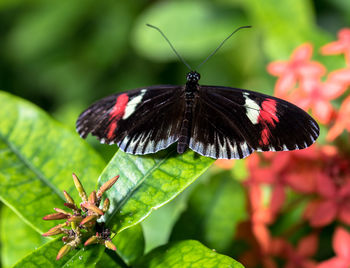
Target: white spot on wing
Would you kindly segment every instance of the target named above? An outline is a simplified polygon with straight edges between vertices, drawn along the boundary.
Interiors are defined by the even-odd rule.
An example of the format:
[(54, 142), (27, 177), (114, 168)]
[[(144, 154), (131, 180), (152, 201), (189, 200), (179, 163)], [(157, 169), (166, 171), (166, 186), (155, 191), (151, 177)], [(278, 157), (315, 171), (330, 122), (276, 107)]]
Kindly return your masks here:
[(260, 107), (255, 101), (251, 100), (248, 96), (244, 94), (245, 99), (245, 103), (246, 113), (247, 116), (253, 124), (257, 124), (258, 123), (258, 119), (260, 111)]
[(147, 90), (148, 89), (142, 89), (140, 94), (137, 96), (133, 98), (128, 102), (126, 107), (125, 110), (124, 114), (122, 118), (124, 120), (128, 118), (134, 112), (137, 105), (141, 102), (143, 97)]

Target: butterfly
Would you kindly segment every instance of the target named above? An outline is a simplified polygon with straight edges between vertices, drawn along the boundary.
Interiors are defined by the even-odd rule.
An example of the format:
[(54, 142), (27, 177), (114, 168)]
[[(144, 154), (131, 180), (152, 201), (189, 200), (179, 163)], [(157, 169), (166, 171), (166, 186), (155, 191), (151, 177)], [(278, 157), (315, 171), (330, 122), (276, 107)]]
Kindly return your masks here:
[(101, 143), (117, 144), (123, 152), (139, 155), (154, 153), (164, 149), (177, 142), (177, 153), (182, 154), (189, 148), (202, 155), (216, 159), (239, 159), (247, 157), (254, 151), (285, 151), (303, 149), (313, 144), (319, 135), (319, 127), (315, 120), (307, 113), (293, 104), (278, 98), (249, 90), (219, 86), (211, 86), (199, 85), (200, 75), (197, 71), (191, 71), (186, 75), (186, 85), (161, 85), (141, 88), (108, 96), (96, 102), (79, 115), (76, 125), (77, 131), (83, 139), (90, 133), (97, 137)]

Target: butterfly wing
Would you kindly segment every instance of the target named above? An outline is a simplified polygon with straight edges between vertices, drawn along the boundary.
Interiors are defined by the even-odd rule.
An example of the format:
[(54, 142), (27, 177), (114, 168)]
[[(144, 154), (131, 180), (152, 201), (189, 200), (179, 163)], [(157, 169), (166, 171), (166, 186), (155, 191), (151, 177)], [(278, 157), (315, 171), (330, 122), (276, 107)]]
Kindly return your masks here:
[(76, 126), (78, 133), (84, 138), (90, 133), (95, 136), (103, 143), (112, 144), (116, 143), (123, 151), (134, 154), (144, 154), (153, 153), (166, 148), (170, 145), (178, 140), (178, 135), (180, 131), (184, 108), (184, 101), (180, 101), (184, 98), (184, 89), (180, 86), (174, 86), (162, 85), (142, 89), (138, 89), (113, 95), (100, 100), (92, 105), (80, 115), (77, 121)]
[(280, 151), (300, 149), (308, 147), (315, 141), (319, 134), (319, 128), (314, 119), (301, 109), (294, 105), (286, 101), (267, 95), (251, 91), (233, 88), (210, 86), (200, 86), (199, 96), (196, 100), (193, 116), (193, 124), (192, 135), (189, 146), (193, 150), (203, 155), (215, 158), (225, 158), (229, 159), (246, 157), (254, 151)]

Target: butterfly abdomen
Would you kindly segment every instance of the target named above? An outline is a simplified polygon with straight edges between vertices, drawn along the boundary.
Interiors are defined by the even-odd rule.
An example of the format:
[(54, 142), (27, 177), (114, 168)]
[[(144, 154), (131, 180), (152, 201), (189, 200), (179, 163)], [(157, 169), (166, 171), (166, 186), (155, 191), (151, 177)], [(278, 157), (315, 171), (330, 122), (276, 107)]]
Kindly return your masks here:
[(195, 95), (198, 89), (198, 81), (194, 81), (196, 82), (190, 82), (186, 83), (185, 90), (185, 98), (184, 96), (185, 104), (185, 110), (182, 124), (181, 125), (180, 133), (177, 146), (177, 152), (180, 154), (184, 153), (188, 147), (190, 141), (192, 129), (193, 113), (193, 108), (195, 99)]

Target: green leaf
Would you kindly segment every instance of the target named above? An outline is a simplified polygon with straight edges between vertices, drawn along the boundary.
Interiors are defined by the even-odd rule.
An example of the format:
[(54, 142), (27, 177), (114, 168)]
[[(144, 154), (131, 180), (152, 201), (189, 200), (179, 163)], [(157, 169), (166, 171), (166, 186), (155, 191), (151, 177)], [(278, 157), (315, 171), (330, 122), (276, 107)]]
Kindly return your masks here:
[(10, 209), (2, 204), (1, 211), (1, 222), (0, 226), (1, 230), (1, 257), (2, 267), (10, 267), (14, 264), (20, 259), (29, 253), (36, 248), (40, 246), (49, 240), (49, 239), (42, 236), (26, 224)]
[(71, 250), (68, 254), (57, 261), (56, 258), (58, 252), (63, 245), (61, 239), (57, 238), (34, 251), (18, 262), (12, 268), (31, 267), (68, 267), (70, 266), (75, 268), (94, 267), (98, 260), (102, 257), (105, 247), (101, 245), (95, 245), (91, 246), (87, 249), (79, 249)]
[(117, 252), (120, 257), (129, 265), (133, 264), (134, 262), (144, 254), (145, 243), (142, 228), (140, 224), (124, 230), (117, 235), (113, 240), (117, 248)]
[(0, 113), (0, 199), (33, 228), (39, 232), (45, 232), (54, 225), (52, 222), (41, 220), (44, 215), (54, 212), (53, 207), (63, 207), (64, 199), (62, 191), (66, 190), (78, 203), (80, 199), (72, 181), (72, 172), (76, 173), (81, 180), (86, 190), (90, 192), (95, 185), (98, 175), (104, 167), (104, 163), (100, 156), (85, 142), (76, 134), (71, 132), (52, 119), (44, 112), (33, 104), (4, 92), (0, 92), (0, 102), (1, 106)]
[(152, 268), (166, 268), (170, 267), (174, 268), (191, 267), (193, 268), (198, 267), (214, 268), (218, 267), (222, 267), (243, 268), (243, 265), (231, 258), (227, 256), (219, 254), (214, 251), (209, 249), (204, 246), (199, 242), (194, 240), (186, 240), (184, 241), (180, 241), (166, 245), (158, 248), (152, 251), (141, 259), (135, 267)]
[[(233, 31), (235, 27), (245, 25), (241, 13), (231, 10), (229, 11), (225, 8), (219, 8), (218, 5), (213, 5), (207, 1), (166, 1), (162, 2), (157, 2), (154, 4), (140, 16), (136, 24), (133, 34), (134, 41), (132, 42), (138, 51), (145, 56), (157, 60), (167, 60), (176, 58), (176, 56), (172, 51), (162, 36), (155, 30), (144, 26), (147, 23), (160, 27), (177, 50), (184, 58), (189, 60), (198, 59), (203, 60), (211, 52)], [(229, 47), (227, 45), (223, 50)]]
[[(174, 225), (177, 220), (186, 207), (189, 194), (194, 188), (197, 183), (202, 180), (203, 175), (198, 179), (176, 198), (171, 202), (154, 211), (150, 216), (145, 219), (142, 223), (146, 243), (145, 248), (145, 252), (147, 253), (151, 250), (159, 246), (166, 244), (168, 241)], [(208, 172), (204, 173), (207, 174)]]
[(121, 268), (125, 267), (125, 265), (118, 262), (115, 257), (116, 253), (111, 251), (105, 250), (104, 254), (102, 256), (96, 265), (96, 267), (111, 268)]
[(246, 207), (246, 200), (244, 190), (240, 183), (232, 179), (230, 172), (226, 171), (215, 175), (206, 183), (201, 184), (192, 192), (187, 209), (179, 219), (174, 228), (171, 236), (171, 240), (193, 239), (197, 239), (201, 241), (206, 245), (219, 251), (227, 251), (232, 242), (236, 229), (237, 224), (247, 218)]
[(197, 178), (215, 161), (211, 158), (203, 157), (189, 150), (185, 153), (180, 155), (176, 153), (176, 148), (173, 146), (167, 150), (163, 150), (156, 154), (143, 156), (138, 156), (127, 154), (119, 150), (112, 159), (103, 172), (99, 180), (99, 185), (118, 174), (120, 175), (118, 182), (108, 193), (111, 202), (111, 206), (106, 217), (107, 223), (117, 232), (123, 230), (140, 222), (148, 216), (152, 211), (164, 205), (174, 198), (193, 182)]

